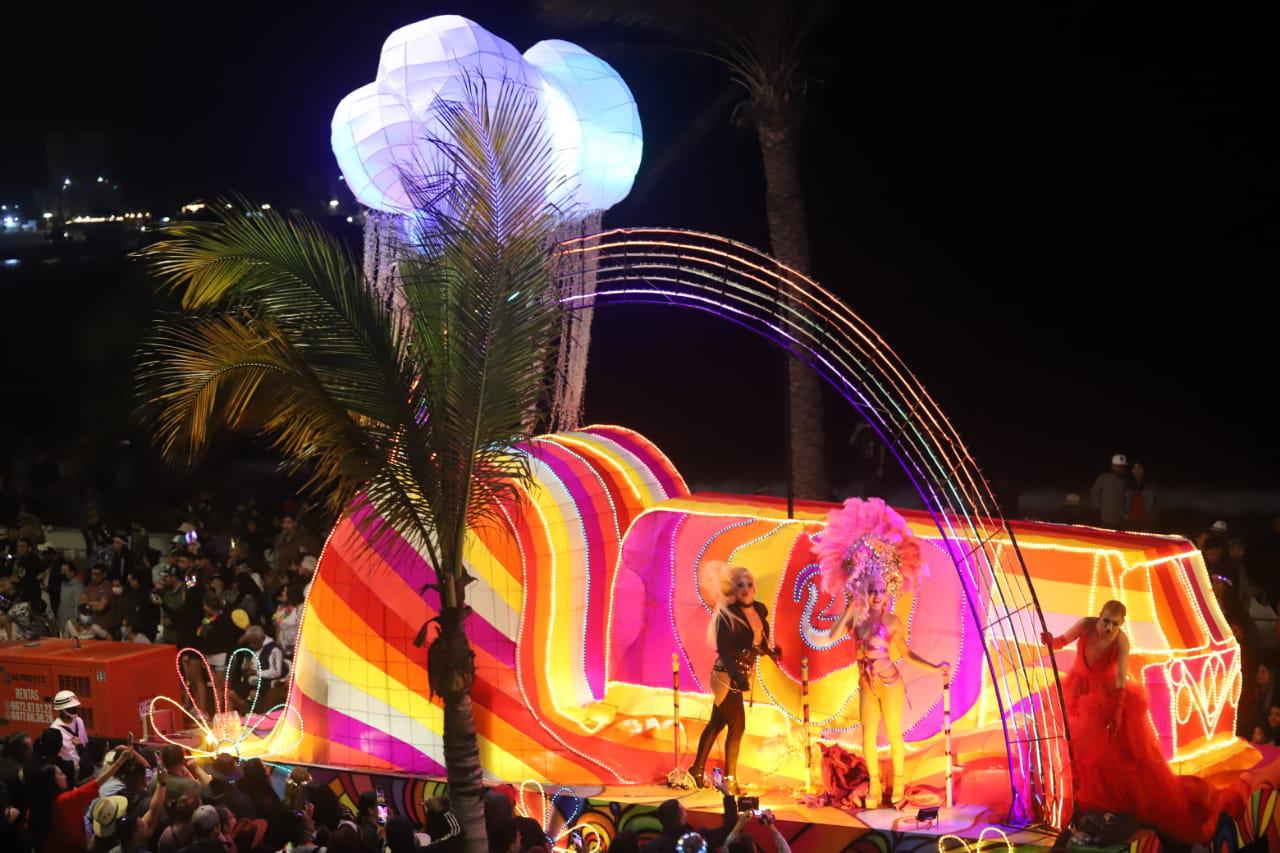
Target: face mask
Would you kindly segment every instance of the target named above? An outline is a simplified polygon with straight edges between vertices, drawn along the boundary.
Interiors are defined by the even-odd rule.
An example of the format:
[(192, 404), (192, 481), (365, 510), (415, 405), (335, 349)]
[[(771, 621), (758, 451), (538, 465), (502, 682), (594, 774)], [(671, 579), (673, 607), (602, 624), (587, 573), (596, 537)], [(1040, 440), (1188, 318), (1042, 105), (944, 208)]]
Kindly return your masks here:
[(112, 591), (114, 595), (119, 596), (123, 594), (123, 587), (119, 586), (113, 586)]
[(89, 624), (92, 620), (92, 616), (83, 614), (78, 616), (78, 619), (81, 624)]

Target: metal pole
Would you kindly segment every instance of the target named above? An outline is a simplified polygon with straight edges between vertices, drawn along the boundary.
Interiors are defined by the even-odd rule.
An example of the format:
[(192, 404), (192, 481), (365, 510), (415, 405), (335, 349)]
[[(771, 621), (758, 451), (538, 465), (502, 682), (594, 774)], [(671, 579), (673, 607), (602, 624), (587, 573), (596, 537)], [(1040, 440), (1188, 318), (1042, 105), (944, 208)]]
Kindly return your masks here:
[(949, 677), (943, 686), (943, 707), (945, 754), (946, 758), (945, 781), (946, 794), (945, 801), (946, 807), (950, 809), (954, 806), (953, 793), (953, 766), (951, 720), (951, 686)]
[(672, 653), (673, 693), (673, 769), (678, 773), (680, 769), (680, 745), (679, 741), (680, 731), (680, 704), (679, 663), (678, 654)]
[(805, 760), (805, 793), (811, 793), (813, 784), (812, 771), (812, 752), (810, 740), (810, 715), (808, 662), (807, 657), (801, 657), (801, 693), (803, 714)]

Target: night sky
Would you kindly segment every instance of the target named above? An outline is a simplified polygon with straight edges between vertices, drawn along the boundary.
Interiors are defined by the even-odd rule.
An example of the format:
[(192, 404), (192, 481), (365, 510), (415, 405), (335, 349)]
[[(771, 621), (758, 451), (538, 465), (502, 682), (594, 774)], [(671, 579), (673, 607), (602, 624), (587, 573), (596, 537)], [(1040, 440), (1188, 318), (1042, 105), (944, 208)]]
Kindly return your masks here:
[[(1217, 6), (1125, 8), (1113, 3), (1017, 4), (968, 9), (957, 3), (855, 3), (823, 33), (804, 135), (804, 168), (817, 279), (839, 293), (895, 347), (947, 411), (987, 472), (1033, 484), (1084, 484), (1121, 450), (1166, 482), (1271, 487), (1280, 476), (1273, 421), (1277, 340), (1274, 301), (1278, 174), (1274, 122), (1276, 21)], [(380, 43), (394, 28), (436, 13), (461, 12), (523, 49), (540, 38), (565, 37), (604, 52), (630, 84), (640, 106), (646, 150), (635, 194), (608, 214), (607, 224), (683, 226), (714, 231), (767, 248), (760, 163), (751, 131), (730, 125), (725, 78), (714, 67), (596, 38), (541, 22), (526, 4), (343, 3), (24, 5), (37, 19), (10, 31), (4, 50), (5, 123), (0, 138), (0, 192), (14, 198), (46, 183), (44, 136), (51, 131), (100, 131), (108, 141), (108, 164), (132, 201), (157, 209), (234, 190), (280, 205), (324, 199), (339, 184), (327, 137), (333, 107), (345, 93), (373, 78)], [(658, 309), (613, 308), (598, 313), (587, 417), (626, 423), (650, 433), (695, 479), (765, 478), (779, 474), (782, 456), (781, 359), (763, 345), (708, 318)], [(828, 428), (833, 470), (841, 476), (854, 419), (832, 400)], [(7, 342), (27, 364), (16, 393), (49, 381), (16, 330)], [(20, 275), (4, 277), (5, 289), (28, 286)]]

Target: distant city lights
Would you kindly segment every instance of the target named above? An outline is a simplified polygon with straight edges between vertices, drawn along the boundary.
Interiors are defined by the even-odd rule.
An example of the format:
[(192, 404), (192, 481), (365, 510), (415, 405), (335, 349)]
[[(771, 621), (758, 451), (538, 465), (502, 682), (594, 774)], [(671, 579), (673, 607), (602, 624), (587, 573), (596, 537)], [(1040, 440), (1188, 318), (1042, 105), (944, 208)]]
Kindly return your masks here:
[[(46, 222), (55, 221), (68, 225), (87, 225), (118, 222), (141, 228), (144, 221), (152, 221), (151, 230), (157, 230), (159, 223), (169, 224), (176, 217), (198, 213), (212, 206), (204, 201), (193, 201), (181, 205), (179, 214), (158, 216), (149, 211), (136, 211), (108, 214), (90, 214), (68, 212), (65, 207), (54, 211), (46, 210), (38, 215)], [(4, 229), (21, 228), (23, 223), (18, 205), (0, 204), (0, 210), (13, 212), (0, 218)], [(323, 207), (332, 213), (343, 215), (347, 223), (356, 223), (360, 218), (359, 214), (345, 215), (341, 199), (333, 198), (326, 201)], [(256, 208), (244, 210), (243, 215), (249, 217), (262, 217), (275, 209), (271, 203), (262, 203)], [(229, 210), (235, 210), (235, 203), (223, 202), (224, 207)], [(104, 177), (104, 183), (110, 180)]]
[[(123, 222), (129, 220), (139, 220), (150, 218), (150, 212), (115, 214), (105, 216), (97, 216), (79, 215), (66, 220), (70, 224), (94, 224), (114, 222)], [(43, 213), (44, 219), (53, 219), (53, 213)], [(168, 221), (168, 217), (164, 217), (162, 221)]]

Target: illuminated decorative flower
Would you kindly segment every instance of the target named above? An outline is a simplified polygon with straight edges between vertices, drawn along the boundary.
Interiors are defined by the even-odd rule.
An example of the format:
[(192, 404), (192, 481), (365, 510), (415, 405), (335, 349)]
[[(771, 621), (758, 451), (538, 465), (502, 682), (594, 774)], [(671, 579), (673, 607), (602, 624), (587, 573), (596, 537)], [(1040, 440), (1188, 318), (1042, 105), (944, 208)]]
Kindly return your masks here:
[[(585, 801), (577, 796), (571, 788), (561, 786), (549, 797), (541, 783), (535, 780), (527, 780), (521, 783), (519, 790), (519, 799), (516, 808), (519, 815), (537, 820), (553, 846), (558, 843), (572, 831), (580, 828), (575, 822), (583, 812)], [(573, 798), (573, 813), (568, 817), (561, 820), (558, 828), (554, 826), (557, 813), (555, 802), (561, 795)], [(527, 790), (530, 786), (535, 787), (538, 793), (538, 799), (532, 809), (526, 799)]]
[[(258, 716), (254, 713), (262, 689), (261, 666), (256, 652), (242, 646), (227, 656), (226, 672), (233, 672), (236, 659), (243, 653), (257, 670), (254, 693), (244, 718), (228, 707), (229, 679), (224, 679), (221, 694), (217, 688), (217, 681), (205, 655), (193, 648), (183, 648), (176, 654), (175, 663), (180, 683), (194, 714), (172, 697), (158, 696), (151, 700), (148, 712), (151, 728), (162, 740), (180, 747), (195, 758), (213, 757), (224, 753), (234, 755), (237, 760), (254, 757), (262, 758), (287, 754), (302, 740), (303, 721), (299, 711), (286, 703), (279, 703)], [(198, 745), (185, 744), (170, 739), (155, 725), (154, 710), (159, 702), (167, 702), (191, 720), (202, 735)], [(207, 718), (195, 700), (185, 676), (182, 664), (185, 655), (198, 657), (205, 670), (215, 705), (212, 719)], [(284, 724), (289, 713), (296, 719), (297, 739), (282, 748), (278, 742), (280, 733), (288, 727)], [(271, 724), (270, 730), (265, 736), (258, 732), (267, 723)]]

